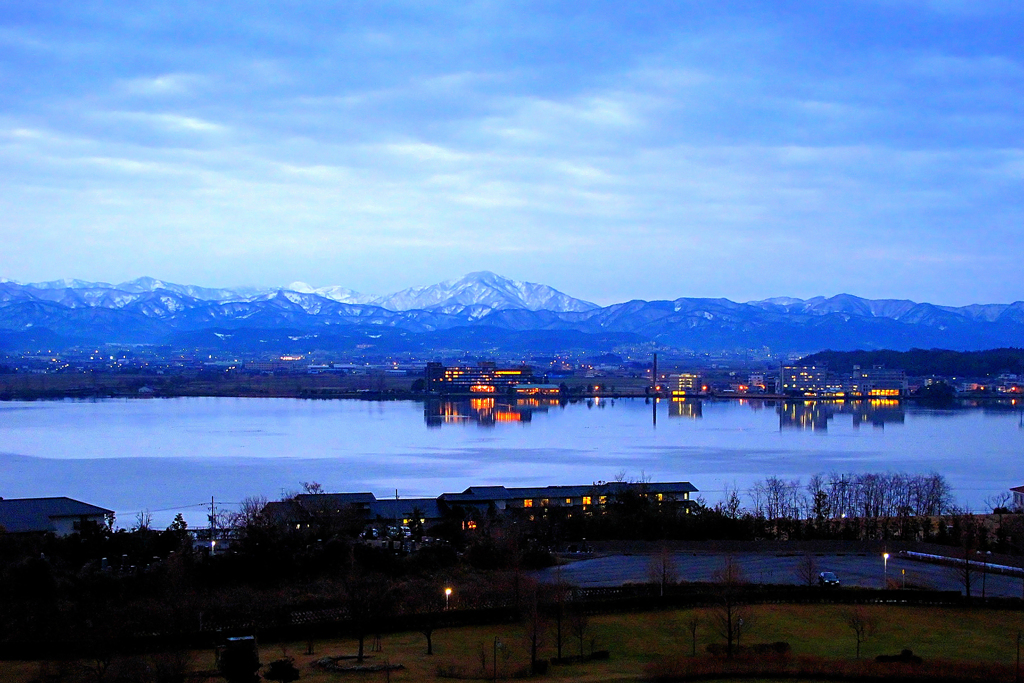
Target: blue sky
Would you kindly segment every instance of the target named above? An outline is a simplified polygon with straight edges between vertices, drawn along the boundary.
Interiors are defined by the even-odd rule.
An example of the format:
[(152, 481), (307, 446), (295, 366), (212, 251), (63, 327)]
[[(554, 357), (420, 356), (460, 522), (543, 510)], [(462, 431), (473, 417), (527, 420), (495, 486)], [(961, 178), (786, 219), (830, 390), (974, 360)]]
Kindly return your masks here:
[(812, 2), (389, 2), (45, 3), (0, 1), (0, 276), (25, 282), (67, 277), (118, 282), (143, 275), (209, 286), (286, 284), (295, 280), (380, 294), (487, 269), (516, 279), (541, 282), (594, 302), (712, 295), (738, 300), (841, 293), (952, 304), (1018, 301), (1024, 231), (1024, 3), (1013, 0), (876, 0)]

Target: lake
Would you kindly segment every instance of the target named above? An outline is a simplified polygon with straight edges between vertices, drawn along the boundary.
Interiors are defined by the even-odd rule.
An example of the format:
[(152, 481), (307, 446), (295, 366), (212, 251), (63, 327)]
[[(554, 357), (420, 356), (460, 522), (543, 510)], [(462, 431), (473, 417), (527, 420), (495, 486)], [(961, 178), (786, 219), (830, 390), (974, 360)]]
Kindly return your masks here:
[(894, 471), (944, 474), (958, 501), (981, 511), (985, 497), (1024, 483), (1024, 430), (1020, 405), (936, 410), (890, 401), (839, 404), (759, 401), (660, 401), (655, 405), (639, 399), (595, 400), (564, 405), (528, 401), (512, 404), (490, 399), (448, 402), (211, 398), (153, 399), (0, 403), (0, 496), (8, 498), (64, 495), (115, 510), (120, 526), (130, 526), (138, 510), (149, 510), (157, 526), (165, 526), (179, 510), (192, 525), (205, 523), (211, 497), (228, 509), (252, 494), (275, 499), (313, 480), (329, 491), (370, 491), (379, 496), (422, 497), (484, 484), (527, 486), (589, 483), (617, 478), (692, 482), (709, 502), (716, 502), (727, 485), (744, 490), (767, 474), (805, 481), (813, 473)]

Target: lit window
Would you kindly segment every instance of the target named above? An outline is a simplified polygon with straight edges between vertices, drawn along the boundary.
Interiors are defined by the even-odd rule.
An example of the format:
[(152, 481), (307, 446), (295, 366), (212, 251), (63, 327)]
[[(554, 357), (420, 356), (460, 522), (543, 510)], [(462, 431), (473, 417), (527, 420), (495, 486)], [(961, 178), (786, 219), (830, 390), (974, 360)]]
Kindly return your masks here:
[(600, 496), (599, 500), (599, 504), (604, 506), (607, 502), (607, 496)]
[(591, 505), (592, 500), (590, 496), (584, 496), (582, 499), (582, 504), (585, 506)]
[(524, 499), (523, 506), (525, 508), (532, 508), (533, 506), (533, 500), (531, 499)]
[(565, 504), (570, 506), (572, 501), (571, 498), (566, 498), (565, 500)]
[(663, 494), (659, 493), (657, 495), (657, 499), (659, 502), (663, 501)]

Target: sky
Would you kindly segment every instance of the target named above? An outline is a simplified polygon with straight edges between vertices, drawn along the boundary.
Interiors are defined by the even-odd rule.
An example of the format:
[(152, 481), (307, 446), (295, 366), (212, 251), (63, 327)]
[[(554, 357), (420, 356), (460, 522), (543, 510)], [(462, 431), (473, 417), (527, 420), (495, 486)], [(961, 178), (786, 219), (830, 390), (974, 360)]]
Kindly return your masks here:
[(27, 282), (66, 278), (119, 282), (142, 276), (205, 286), (312, 284), (382, 294), (483, 270), (550, 286), (596, 303), (698, 296), (746, 300), (846, 294), (957, 305), (1020, 301), (1024, 222), (1024, 4), (1017, 0), (907, 0), (594, 2), (233, 2), (0, 2), (0, 277)]

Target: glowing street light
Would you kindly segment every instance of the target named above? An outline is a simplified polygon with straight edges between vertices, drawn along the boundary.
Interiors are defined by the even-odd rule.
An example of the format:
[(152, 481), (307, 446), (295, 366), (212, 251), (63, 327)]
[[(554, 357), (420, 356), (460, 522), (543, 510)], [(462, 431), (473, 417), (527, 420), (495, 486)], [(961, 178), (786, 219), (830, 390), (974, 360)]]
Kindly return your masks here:
[(448, 587), (444, 588), (445, 602), (445, 609), (448, 610), (449, 606), (450, 597), (452, 593), (452, 588)]
[(890, 556), (889, 552), (884, 552), (882, 556), (883, 557), (884, 571), (884, 587), (886, 588), (888, 587), (887, 576), (887, 562)]

